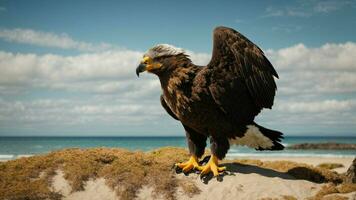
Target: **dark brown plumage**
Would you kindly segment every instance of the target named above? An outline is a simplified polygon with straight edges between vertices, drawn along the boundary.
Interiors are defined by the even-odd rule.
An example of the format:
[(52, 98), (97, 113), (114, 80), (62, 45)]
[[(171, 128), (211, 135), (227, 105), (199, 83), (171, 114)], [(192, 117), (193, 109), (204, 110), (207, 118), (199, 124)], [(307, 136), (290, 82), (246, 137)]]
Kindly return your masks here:
[[(284, 148), (279, 142), (282, 137), (282, 133), (264, 128), (258, 125), (254, 121), (255, 116), (264, 108), (272, 108), (276, 87), (274, 77), (279, 78), (274, 68), (265, 56), (263, 51), (241, 34), (231, 28), (219, 27), (214, 30), (213, 39), (214, 40), (212, 58), (207, 66), (198, 66), (193, 64), (187, 55), (178, 51), (165, 54), (161, 51), (163, 47), (155, 47), (144, 56), (161, 55), (152, 57), (152, 67), (148, 71), (155, 74), (159, 77), (163, 93), (161, 97), (161, 103), (165, 110), (175, 119), (180, 121), (185, 128), (190, 153), (199, 157), (203, 155), (207, 137), (210, 138), (212, 154), (223, 160), (234, 138), (241, 145), (247, 145), (259, 150), (279, 150)], [(142, 67), (136, 73), (142, 72)]]

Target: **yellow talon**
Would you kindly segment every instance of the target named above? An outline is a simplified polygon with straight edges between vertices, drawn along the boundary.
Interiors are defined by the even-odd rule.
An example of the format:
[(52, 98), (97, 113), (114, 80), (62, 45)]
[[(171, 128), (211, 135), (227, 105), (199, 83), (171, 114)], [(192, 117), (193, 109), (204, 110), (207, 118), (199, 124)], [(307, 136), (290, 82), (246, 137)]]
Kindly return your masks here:
[(198, 158), (195, 156), (191, 156), (189, 160), (187, 162), (181, 163), (177, 163), (176, 166), (182, 169), (184, 173), (186, 173), (193, 169), (198, 169), (198, 170), (202, 167), (200, 166), (199, 166), (198, 162)]
[(225, 168), (227, 167), (218, 167), (218, 158), (216, 156), (212, 155), (208, 162), (205, 166), (199, 168), (201, 169), (198, 170), (201, 170), (201, 175), (204, 175), (210, 173), (208, 172), (212, 172), (214, 176), (218, 176), (219, 174), (219, 172), (221, 172), (227, 169)]

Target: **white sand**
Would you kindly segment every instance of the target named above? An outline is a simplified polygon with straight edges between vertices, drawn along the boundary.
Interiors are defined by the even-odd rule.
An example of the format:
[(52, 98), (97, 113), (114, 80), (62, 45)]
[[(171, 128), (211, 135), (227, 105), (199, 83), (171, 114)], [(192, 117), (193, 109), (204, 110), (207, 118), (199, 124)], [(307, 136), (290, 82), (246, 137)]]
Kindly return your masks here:
[[(207, 184), (203, 183), (197, 175), (191, 175), (188, 177), (184, 177), (180, 176), (180, 178), (191, 178), (202, 191), (199, 195), (194, 196), (194, 198), (199, 200), (208, 199), (220, 200), (227, 199), (242, 199), (240, 200), (248, 199), (275, 198), (279, 198), (283, 195), (288, 195), (296, 197), (298, 199), (303, 199), (315, 195), (322, 185), (303, 180), (298, 180), (288, 175), (271, 170), (267, 170), (259, 168), (254, 168), (250, 166), (239, 166), (239, 168), (235, 174), (230, 176), (224, 176), (222, 182), (218, 182), (216, 178), (211, 179)], [(179, 199), (189, 199), (188, 197), (181, 195)]]
[[(339, 196), (345, 197), (349, 199), (350, 200), (356, 200), (356, 192), (350, 192), (352, 193), (342, 194), (336, 194)], [(328, 200), (337, 199), (333, 196), (335, 196), (335, 194), (328, 194), (330, 195), (325, 195), (323, 199), (324, 200)]]
[(156, 196), (158, 195), (154, 196), (153, 194), (154, 188), (152, 187), (147, 186), (143, 186), (138, 193), (136, 200), (152, 200), (150, 199), (159, 200), (164, 200), (166, 199), (162, 196)]
[(56, 170), (57, 174), (53, 177), (52, 182), (52, 189), (57, 192), (61, 193), (64, 197), (63, 200), (82, 200), (80, 199), (87, 200), (116, 200), (118, 199), (114, 191), (105, 184), (105, 179), (101, 178), (96, 179), (94, 180), (90, 180), (85, 183), (84, 189), (83, 191), (71, 192), (71, 187), (68, 182), (68, 181), (64, 179), (63, 175), (64, 175), (62, 171), (60, 170)]
[(61, 193), (64, 196), (68, 196), (71, 192), (71, 187), (68, 182), (64, 177), (64, 175), (63, 171), (59, 170), (56, 170), (56, 174), (52, 179), (52, 186), (53, 191)]

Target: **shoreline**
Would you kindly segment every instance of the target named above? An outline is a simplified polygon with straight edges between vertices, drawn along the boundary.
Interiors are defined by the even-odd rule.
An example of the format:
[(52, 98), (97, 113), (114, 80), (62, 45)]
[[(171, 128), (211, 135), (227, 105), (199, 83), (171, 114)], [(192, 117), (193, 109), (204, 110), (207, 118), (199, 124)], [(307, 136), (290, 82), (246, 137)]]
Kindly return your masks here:
[[(351, 154), (342, 154), (320, 153), (316, 154), (312, 153), (297, 153), (271, 152), (267, 151), (262, 153), (258, 152), (254, 153), (248, 153), (228, 152), (225, 158), (229, 160), (238, 159), (242, 158), (243, 159), (258, 159), (269, 160), (267, 159), (276, 160), (281, 160), (285, 159), (290, 160), (298, 160), (304, 158), (308, 160), (315, 158), (326, 159), (324, 160), (331, 159), (340, 159), (338, 160), (347, 159), (351, 159), (356, 158), (356, 153), (355, 155)], [(32, 154), (0, 154), (0, 162), (18, 159), (21, 158), (25, 158), (39, 155), (43, 155), (58, 151), (69, 149), (88, 149), (92, 148), (92, 147), (84, 148), (77, 147), (69, 148), (64, 148), (51, 151)], [(102, 146), (104, 147), (94, 147), (95, 148), (104, 148), (123, 149), (120, 147), (108, 147)], [(145, 151), (139, 150), (132, 150), (135, 151), (147, 153), (151, 152), (152, 150)], [(187, 150), (188, 153), (188, 148), (182, 148)], [(209, 152), (208, 148), (205, 152)], [(181, 148), (180, 146), (175, 148)], [(174, 146), (169, 146), (172, 147)]]

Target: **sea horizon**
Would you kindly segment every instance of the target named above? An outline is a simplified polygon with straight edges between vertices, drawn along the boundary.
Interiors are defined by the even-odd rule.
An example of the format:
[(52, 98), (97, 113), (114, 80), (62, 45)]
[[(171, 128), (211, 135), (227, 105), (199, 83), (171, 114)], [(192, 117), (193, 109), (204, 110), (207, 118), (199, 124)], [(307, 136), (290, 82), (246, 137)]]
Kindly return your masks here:
[[(146, 152), (155, 149), (168, 146), (176, 147), (187, 148), (185, 136), (0, 136), (0, 160), (8, 160), (40, 154), (48, 153), (52, 151), (70, 148), (95, 148), (99, 147), (116, 148), (123, 148), (136, 151), (144, 151)], [(277, 156), (278, 157), (354, 157), (356, 154), (356, 150), (298, 150), (286, 149), (282, 151), (258, 151), (246, 147), (238, 146), (232, 146), (227, 154), (227, 158), (246, 157), (250, 156), (265, 157)], [(286, 136), (282, 141), (283, 145), (287, 147), (294, 144), (307, 143), (323, 143), (327, 142), (346, 143), (356, 144), (356, 136)], [(209, 148), (209, 143), (207, 140), (207, 148)]]
[[(14, 135), (16, 136), (8, 135), (2, 135), (4, 136), (0, 136), (0, 138), (8, 138), (15, 137), (13, 138), (24, 137), (80, 137), (99, 137), (97, 138), (104, 137), (181, 137), (185, 138), (187, 136), (183, 135), (162, 135), (164, 136), (158, 135), (148, 135), (150, 136), (144, 135), (44, 135), (46, 136), (38, 135)], [(290, 135), (286, 136), (282, 136), (285, 138), (297, 137), (295, 138), (304, 137), (308, 137), (312, 138), (314, 137), (341, 138), (339, 137), (344, 138), (346, 137), (351, 138), (356, 138), (356, 135), (306, 135), (308, 136), (302, 135)]]

